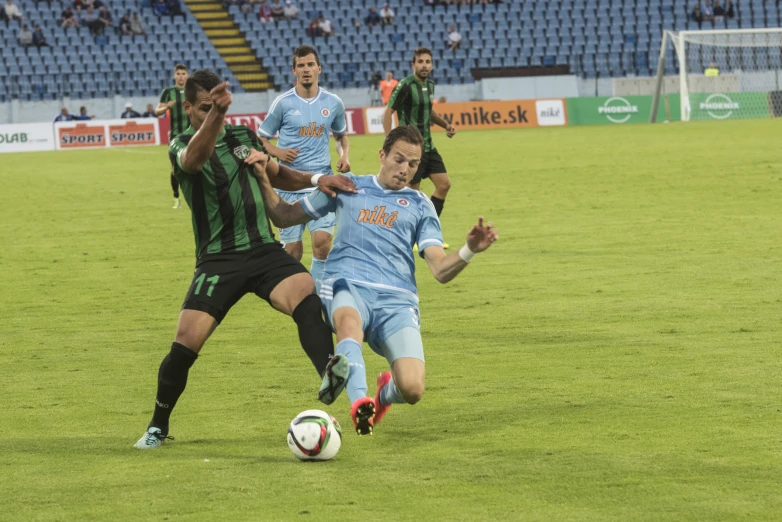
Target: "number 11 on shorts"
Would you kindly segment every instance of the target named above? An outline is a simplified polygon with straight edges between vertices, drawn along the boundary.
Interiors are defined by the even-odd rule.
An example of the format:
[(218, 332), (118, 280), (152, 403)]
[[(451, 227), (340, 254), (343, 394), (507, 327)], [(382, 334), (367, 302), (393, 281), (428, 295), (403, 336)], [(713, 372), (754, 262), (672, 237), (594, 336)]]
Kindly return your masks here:
[(210, 284), (206, 292), (207, 297), (211, 297), (214, 289), (219, 280), (219, 275), (211, 276), (213, 277), (206, 278), (206, 274), (202, 273), (195, 281), (196, 285), (194, 295), (200, 295), (204, 281)]

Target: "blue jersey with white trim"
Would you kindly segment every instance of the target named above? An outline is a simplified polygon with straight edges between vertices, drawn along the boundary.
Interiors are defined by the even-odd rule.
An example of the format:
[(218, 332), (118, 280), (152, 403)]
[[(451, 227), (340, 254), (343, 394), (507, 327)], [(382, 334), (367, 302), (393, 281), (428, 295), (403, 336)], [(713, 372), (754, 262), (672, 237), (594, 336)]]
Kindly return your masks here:
[(285, 149), (301, 149), (293, 163), (281, 162), (282, 164), (301, 171), (319, 173), (332, 173), (329, 147), (330, 131), (337, 135), (343, 135), (347, 130), (344, 105), (339, 97), (321, 88), (313, 99), (302, 99), (293, 88), (275, 99), (265, 119), (258, 130), (259, 134), (267, 139), (271, 139), (279, 133), (277, 147)]
[(406, 292), (417, 296), (413, 247), (417, 242), (422, 258), (425, 248), (432, 245), (443, 246), (443, 241), (440, 223), (432, 203), (423, 193), (407, 188), (396, 191), (383, 189), (376, 176), (355, 176), (347, 174), (355, 183), (358, 193), (338, 193), (337, 198), (330, 198), (319, 190), (300, 200), (304, 211), (315, 220), (330, 212), (336, 212), (337, 230), (332, 249), (327, 259), (324, 278), (346, 279), (361, 284)]

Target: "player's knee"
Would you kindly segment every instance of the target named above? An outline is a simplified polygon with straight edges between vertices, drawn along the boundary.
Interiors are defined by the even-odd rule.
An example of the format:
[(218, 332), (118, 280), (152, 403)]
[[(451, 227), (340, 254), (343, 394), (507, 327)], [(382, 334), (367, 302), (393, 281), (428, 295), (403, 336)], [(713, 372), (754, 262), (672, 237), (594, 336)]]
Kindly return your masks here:
[(313, 255), (316, 259), (325, 260), (327, 257), (331, 248), (331, 238), (330, 236), (326, 239), (322, 239), (317, 241), (313, 240)]
[(303, 255), (303, 246), (300, 241), (293, 243), (286, 243), (284, 247), (287, 253), (293, 257), (298, 261), (300, 261)]
[(442, 192), (446, 193), (450, 190), (451, 186), (451, 182), (449, 178), (446, 176), (441, 176), (442, 179), (439, 180), (436, 186), (436, 188), (440, 190)]
[(322, 322), (322, 306), (320, 298), (314, 294), (309, 294), (300, 302), (296, 306), (293, 312), (292, 317), (297, 324), (305, 324), (313, 322)]
[(345, 337), (355, 338), (362, 333), (362, 328), (361, 319), (357, 312), (351, 308), (345, 307), (336, 310), (333, 315), (333, 322), (338, 338), (347, 338)]
[(178, 328), (175, 337), (175, 342), (186, 347), (195, 353), (199, 353), (206, 341), (206, 337), (194, 333), (194, 332)]
[(399, 391), (406, 403), (412, 405), (417, 403), (422, 399), (424, 392), (424, 382), (421, 380), (415, 380), (410, 382), (405, 382), (400, 385), (397, 381), (397, 386)]

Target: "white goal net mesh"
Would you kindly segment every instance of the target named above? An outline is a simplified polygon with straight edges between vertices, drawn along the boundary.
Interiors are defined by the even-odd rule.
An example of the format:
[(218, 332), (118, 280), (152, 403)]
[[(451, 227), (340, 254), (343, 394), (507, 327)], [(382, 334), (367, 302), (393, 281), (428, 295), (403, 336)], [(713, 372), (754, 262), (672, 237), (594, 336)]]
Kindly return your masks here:
[(679, 85), (681, 117), (683, 121), (717, 119), (764, 118), (782, 115), (782, 28), (761, 29), (689, 31), (669, 34), (674, 45), (674, 55), (680, 68)]

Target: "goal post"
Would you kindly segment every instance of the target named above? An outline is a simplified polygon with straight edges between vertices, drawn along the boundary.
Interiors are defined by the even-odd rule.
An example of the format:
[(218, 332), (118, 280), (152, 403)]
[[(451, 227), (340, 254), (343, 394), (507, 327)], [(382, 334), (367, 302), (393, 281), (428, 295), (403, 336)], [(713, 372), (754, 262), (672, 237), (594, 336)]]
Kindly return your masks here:
[[(782, 116), (782, 28), (763, 28), (757, 29), (710, 30), (664, 32), (658, 60), (657, 75), (650, 122), (654, 122), (662, 96), (677, 94), (682, 121), (720, 119), (762, 118)], [(671, 71), (667, 60), (673, 61), (678, 67), (678, 76), (665, 76), (665, 70)], [(666, 86), (677, 85), (673, 92), (666, 92)]]

